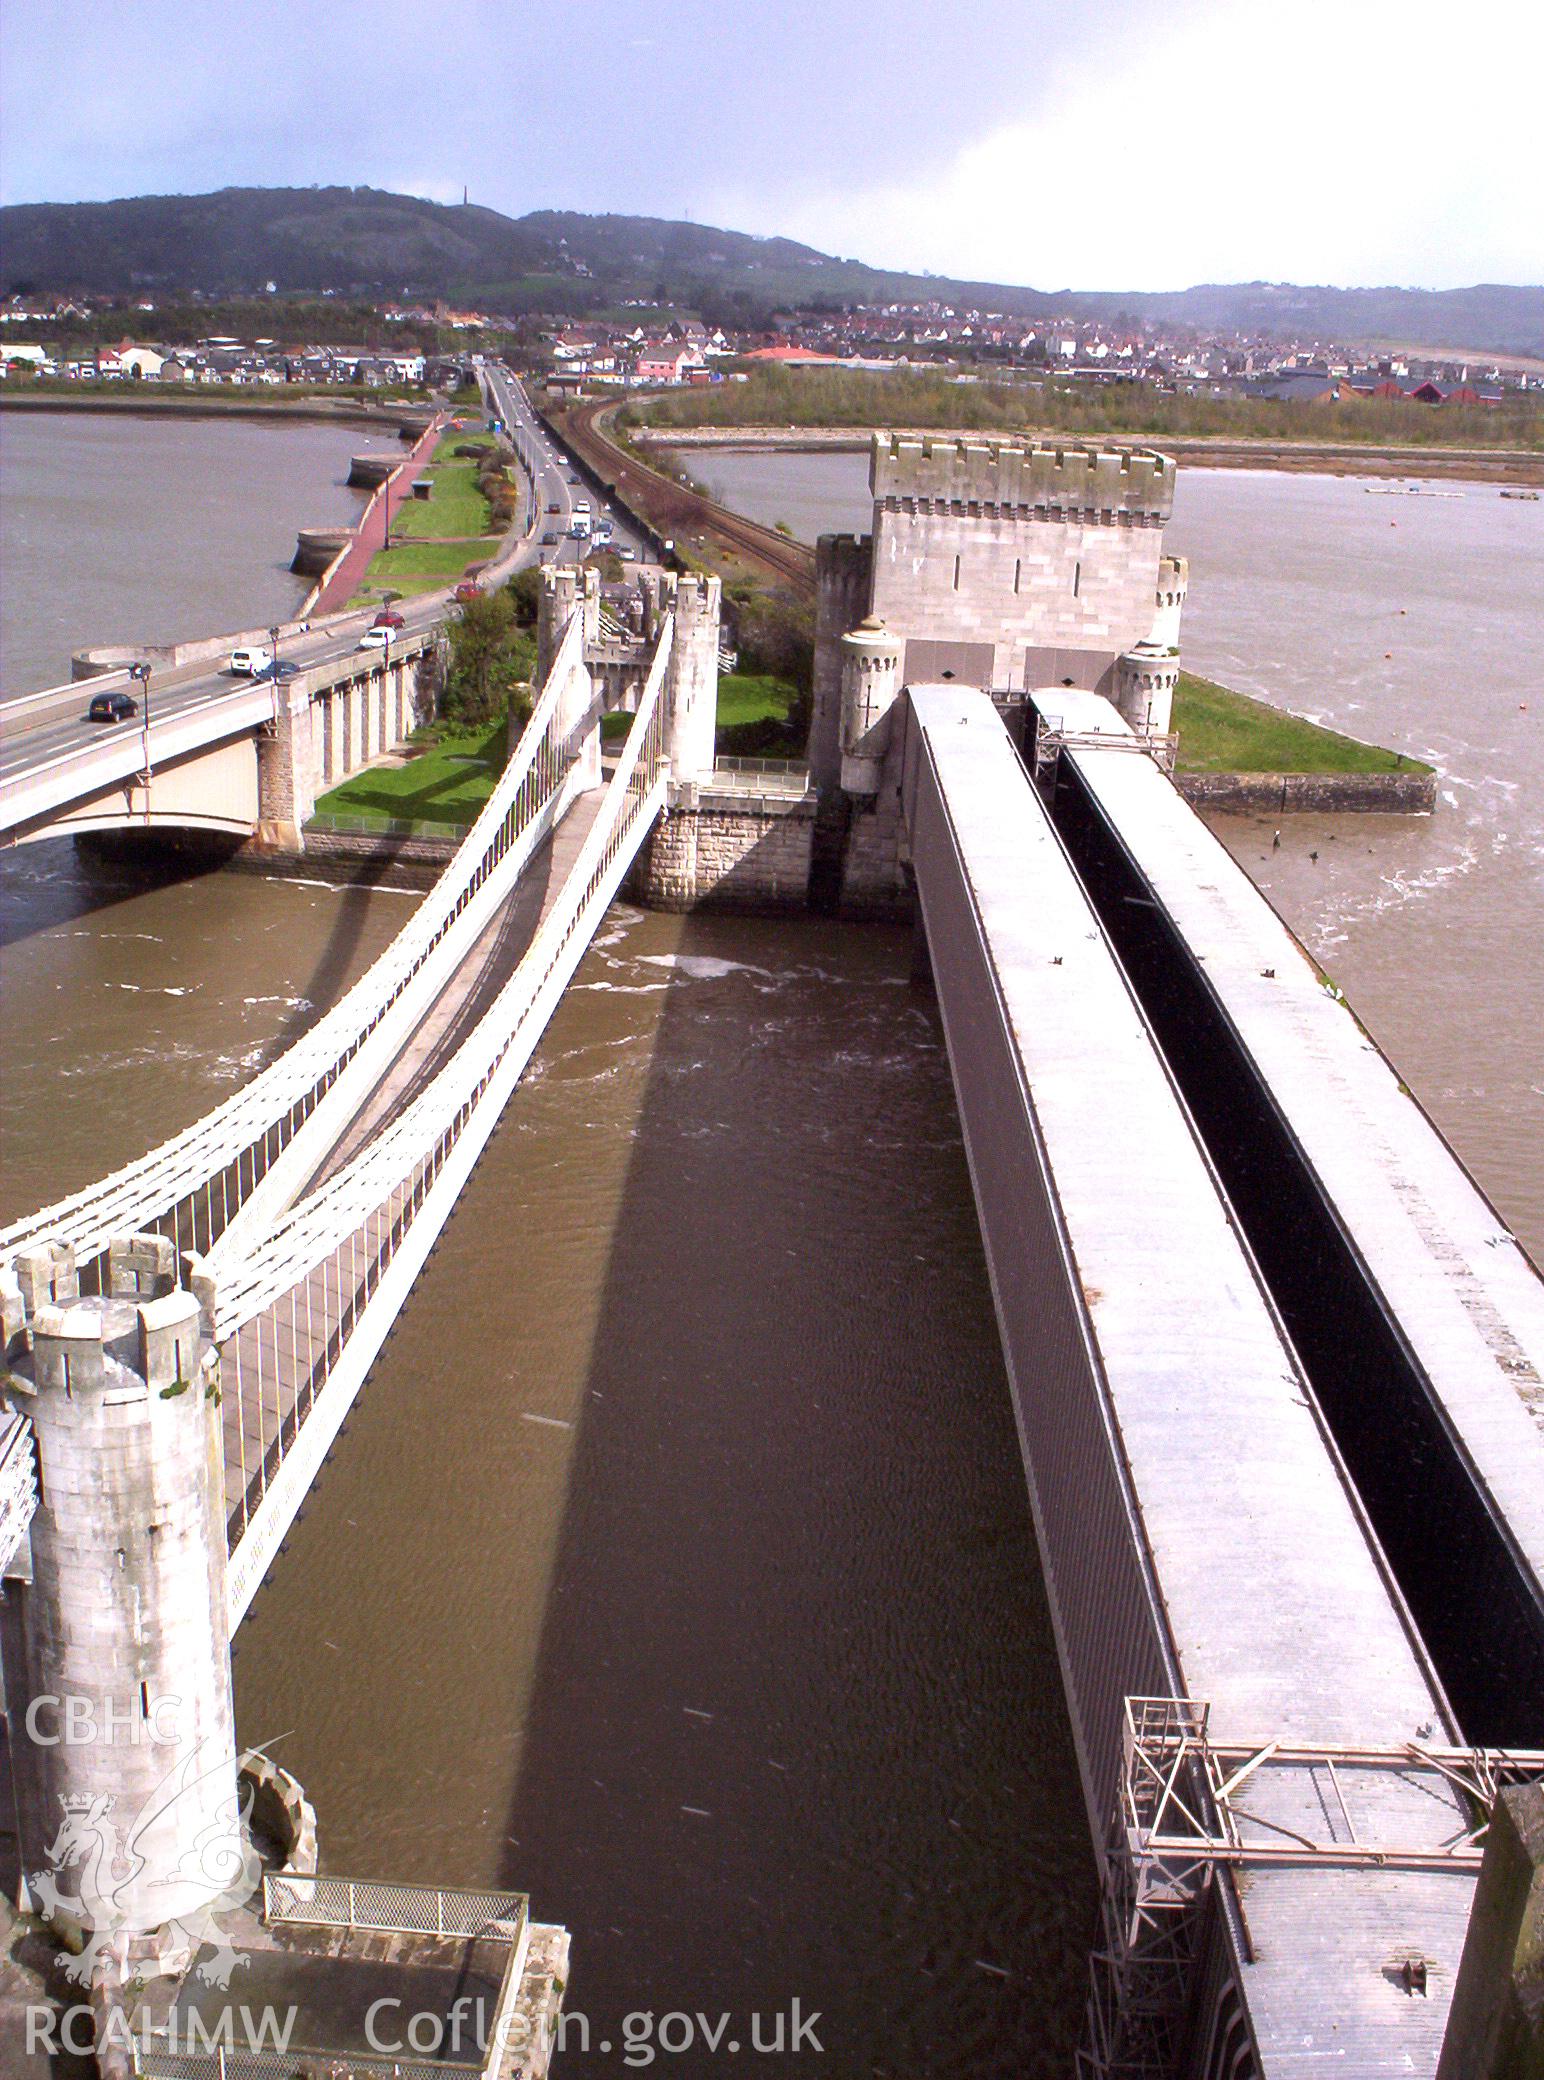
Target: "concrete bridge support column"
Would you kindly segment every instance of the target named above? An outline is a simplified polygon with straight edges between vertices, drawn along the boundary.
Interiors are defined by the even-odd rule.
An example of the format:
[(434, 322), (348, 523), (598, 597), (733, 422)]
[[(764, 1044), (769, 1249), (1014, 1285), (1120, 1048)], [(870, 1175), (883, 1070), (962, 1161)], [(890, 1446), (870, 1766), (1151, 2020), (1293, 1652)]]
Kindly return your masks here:
[(681, 576), (674, 583), (674, 635), (662, 693), (665, 708), (664, 748), (671, 761), (672, 777), (677, 782), (711, 779), (714, 767), (721, 599), (720, 579)]
[(316, 718), (313, 703), (301, 679), (275, 687), (275, 718), (258, 738), (258, 843), (290, 850), (299, 849), (301, 828), (314, 812), (317, 790)]
[(335, 745), (336, 703), (334, 694), (329, 692), (322, 695), (319, 702), (321, 739), (320, 776), (323, 789), (329, 788), (334, 780), (336, 756)]
[(211, 1342), (213, 1281), (192, 1292), (179, 1286), (173, 1243), (152, 1234), (113, 1241), (107, 1296), (79, 1297), (72, 1252), (58, 1245), (24, 1252), (0, 1286), (11, 1406), (32, 1419), (40, 1472), (40, 1503), (31, 1528), (32, 1580), (20, 1589), (20, 1623), (7, 1628), (6, 1690), (13, 1745), (26, 1755), (21, 1805), (22, 1864), (32, 1905), (65, 1937), (84, 1936), (104, 1966), (169, 1968), (199, 1942), (210, 1911), (248, 1897), (260, 1872), (240, 1833), (230, 1672), (218, 1355)]

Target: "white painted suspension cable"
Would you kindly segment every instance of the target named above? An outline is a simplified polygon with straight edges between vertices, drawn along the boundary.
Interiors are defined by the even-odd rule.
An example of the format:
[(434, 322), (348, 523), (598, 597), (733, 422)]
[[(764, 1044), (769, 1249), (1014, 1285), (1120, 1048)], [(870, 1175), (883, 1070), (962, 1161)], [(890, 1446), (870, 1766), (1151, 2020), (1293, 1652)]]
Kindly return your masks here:
[[(394, 1003), (474, 895), (504, 864), (519, 836), (561, 786), (573, 749), (561, 744), (549, 771), (538, 767), (572, 673), (583, 668), (581, 616), (573, 615), (538, 702), (491, 797), (430, 893), (386, 949), (337, 1004), (266, 1069), (200, 1120), (126, 1167), (0, 1231), (0, 1255), (9, 1256), (34, 1238), (69, 1240), (82, 1257), (98, 1253), (116, 1233), (148, 1224), (238, 1161), (330, 1082)], [(531, 774), (538, 772), (542, 798), (528, 806), (524, 822), (508, 833), (504, 828)]]
[(259, 1248), (223, 1272), (218, 1283), (216, 1338), (222, 1344), (304, 1281), (371, 1217), (403, 1191), (411, 1198), (423, 1179), (414, 1175), (457, 1137), (463, 1118), (476, 1104), (586, 914), (611, 862), (639, 824), (656, 816), (662, 797), (660, 695), (673, 626), (667, 617), (641, 703), (603, 805), (565, 881), (563, 892), (506, 984), (450, 1061), (429, 1086), (347, 1165), (278, 1220)]

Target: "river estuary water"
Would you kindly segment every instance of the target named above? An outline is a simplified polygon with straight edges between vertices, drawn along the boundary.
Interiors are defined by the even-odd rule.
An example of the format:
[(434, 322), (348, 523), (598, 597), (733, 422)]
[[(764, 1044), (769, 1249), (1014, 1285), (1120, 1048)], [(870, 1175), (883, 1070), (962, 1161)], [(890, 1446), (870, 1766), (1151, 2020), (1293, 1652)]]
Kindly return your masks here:
[[(905, 935), (817, 922), (663, 918), (617, 906), (569, 992), (236, 1643), (242, 1738), (271, 1741), (317, 1800), (326, 1867), (363, 1876), (517, 1885), (576, 1932), (570, 2004), (591, 2021), (592, 2055), (564, 2057), (560, 2074), (615, 2071), (629, 2012), (732, 2014), (731, 2038), (819, 2009), (824, 2053), (791, 2069), (847, 2075), (1064, 2074), (1079, 2021), (1094, 1900), (1086, 1835), (948, 1074), (932, 1006), (911, 987)], [(1332, 685), (1346, 724), (1441, 757), (1445, 802), (1437, 819), (1284, 826), (1282, 852), (1245, 821), (1227, 835), (1339, 977), (1521, 1234), (1544, 1242), (1536, 1035), (1544, 1026), (1541, 756), (1521, 714), (1544, 595), (1544, 508), (1374, 497), (1317, 479), (1194, 476), (1170, 537), (1193, 558), (1186, 648), (1198, 668), (1329, 715)], [(100, 1173), (207, 1107), (346, 984), (407, 916), (411, 897), (217, 875), (155, 883), (45, 844), (0, 862), (0, 1148), (5, 1218)], [(723, 2063), (699, 2048), (655, 2070), (704, 2075)], [(797, 522), (780, 481), (761, 510)]]
[(386, 447), (401, 452), (390, 430), (326, 423), (224, 418), (168, 419), (167, 415), (16, 410), (0, 410), (0, 689), (7, 697), (67, 681), (72, 651), (89, 644), (171, 642), (265, 624), (294, 613), (311, 581), (290, 574), (296, 531), (304, 525), (353, 525), (365, 497), (346, 488), (351, 453)]
[[(1536, 1259), (1544, 1259), (1544, 635), (1544, 504), (1501, 499), (1495, 485), (1445, 483), (1413, 497), (1368, 479), (1182, 468), (1165, 544), (1191, 563), (1181, 651), (1189, 668), (1354, 734), (1418, 756), (1439, 768), (1440, 808), (1433, 818), (1295, 816), (1276, 822), (1235, 816), (1213, 818), (1218, 833), (1337, 982)], [(690, 450), (681, 459), (713, 494), (758, 520), (785, 523), (802, 536), (869, 527), (865, 455)]]

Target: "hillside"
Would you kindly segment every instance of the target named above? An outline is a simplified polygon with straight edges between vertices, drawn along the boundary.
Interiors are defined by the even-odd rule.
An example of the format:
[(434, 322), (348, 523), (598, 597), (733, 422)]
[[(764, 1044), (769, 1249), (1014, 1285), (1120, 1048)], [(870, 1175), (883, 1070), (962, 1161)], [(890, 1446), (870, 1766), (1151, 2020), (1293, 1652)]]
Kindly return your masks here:
[(1398, 288), (1342, 289), (1281, 284), (1206, 285), (1170, 292), (1048, 290), (897, 273), (834, 257), (793, 241), (653, 218), (538, 210), (516, 220), (477, 205), (455, 207), (366, 188), (226, 189), (210, 195), (145, 197), (100, 203), (12, 205), (0, 211), (0, 289), (3, 293), (182, 294), (195, 290), (226, 296), (262, 291), (271, 280), (279, 291), (473, 300), (506, 312), (539, 311), (578, 315), (639, 297), (703, 311), (720, 322), (763, 325), (779, 306), (935, 299), (1033, 317), (1156, 318), (1182, 325), (1345, 340), (1391, 339), (1498, 352), (1544, 353), (1544, 288), (1491, 285), (1441, 292)]

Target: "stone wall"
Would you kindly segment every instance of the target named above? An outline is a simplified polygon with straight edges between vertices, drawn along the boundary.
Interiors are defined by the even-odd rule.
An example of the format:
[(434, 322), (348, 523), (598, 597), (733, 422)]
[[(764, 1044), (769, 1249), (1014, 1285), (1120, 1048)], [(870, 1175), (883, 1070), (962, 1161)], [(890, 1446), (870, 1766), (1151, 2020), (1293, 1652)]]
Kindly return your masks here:
[[(995, 686), (1058, 683), (1065, 677), (1102, 692), (1116, 655), (1147, 637), (1153, 623), (1162, 537), (1159, 528), (1082, 519), (1050, 520), (993, 510), (971, 511), (934, 505), (876, 509), (872, 610), (903, 642), (990, 646), (986, 680), (956, 667), (956, 677)], [(936, 680), (940, 675), (935, 658), (908, 656), (902, 667), (906, 681)]]
[(1398, 771), (1378, 773), (1330, 773), (1317, 775), (1226, 773), (1180, 773), (1174, 781), (1183, 798), (1197, 809), (1275, 815), (1307, 812), (1425, 814), (1436, 810), (1436, 774)]
[(660, 819), (641, 850), (627, 881), (628, 894), (647, 907), (675, 912), (719, 908), (748, 913), (803, 911), (807, 904), (815, 799), (765, 796), (735, 797), (702, 793), (695, 804), (672, 807)]

